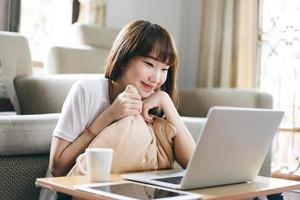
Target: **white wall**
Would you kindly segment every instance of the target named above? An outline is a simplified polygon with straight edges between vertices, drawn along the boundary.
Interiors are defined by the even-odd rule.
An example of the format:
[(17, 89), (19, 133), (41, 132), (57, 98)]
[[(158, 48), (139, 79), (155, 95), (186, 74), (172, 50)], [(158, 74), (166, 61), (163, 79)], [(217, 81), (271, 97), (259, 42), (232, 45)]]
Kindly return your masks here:
[(107, 7), (106, 26), (110, 27), (121, 28), (130, 21), (138, 19), (144, 19), (161, 25), (169, 31), (174, 37), (180, 56), (180, 68), (178, 80), (179, 89), (180, 88), (196, 87), (196, 80), (198, 60), (199, 50), (200, 24), (202, 1), (200, 0), (150, 0), (122, 0), (118, 1), (114, 0), (108, 0)]

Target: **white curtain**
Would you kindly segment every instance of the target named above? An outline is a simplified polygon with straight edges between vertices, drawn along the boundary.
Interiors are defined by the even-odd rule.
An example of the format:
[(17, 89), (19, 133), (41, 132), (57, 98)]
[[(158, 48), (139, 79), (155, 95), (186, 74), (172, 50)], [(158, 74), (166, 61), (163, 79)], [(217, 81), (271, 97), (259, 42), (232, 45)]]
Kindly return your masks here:
[(249, 88), (256, 87), (256, 62), (258, 22), (258, 0), (203, 0), (203, 12), (201, 24), (201, 32), (199, 64), (198, 75), (198, 87), (226, 87)]
[(79, 0), (80, 6), (78, 21), (78, 22), (86, 24), (94, 24), (100, 26), (104, 26), (105, 24), (106, 8), (107, 0)]

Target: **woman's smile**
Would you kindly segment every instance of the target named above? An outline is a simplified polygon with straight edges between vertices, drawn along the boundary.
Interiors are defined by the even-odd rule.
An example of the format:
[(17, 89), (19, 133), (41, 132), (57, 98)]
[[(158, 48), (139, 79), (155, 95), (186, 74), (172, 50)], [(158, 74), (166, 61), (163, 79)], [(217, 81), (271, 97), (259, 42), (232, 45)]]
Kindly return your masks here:
[(155, 90), (155, 86), (157, 85), (151, 85), (144, 82), (141, 82), (146, 91), (154, 91)]

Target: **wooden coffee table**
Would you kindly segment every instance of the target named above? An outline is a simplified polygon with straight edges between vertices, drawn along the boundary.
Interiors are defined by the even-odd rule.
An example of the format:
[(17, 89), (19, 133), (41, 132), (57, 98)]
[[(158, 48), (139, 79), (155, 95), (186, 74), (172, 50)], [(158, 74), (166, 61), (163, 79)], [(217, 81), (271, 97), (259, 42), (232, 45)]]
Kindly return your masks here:
[[(267, 195), (279, 193), (283, 193), (292, 190), (300, 190), (300, 182), (273, 178), (266, 177), (262, 177), (258, 176), (253, 182), (249, 182), (245, 183), (228, 185), (224, 186), (213, 187), (201, 189), (190, 190), (190, 192), (194, 192), (202, 195), (202, 200), (227, 200), (244, 199)], [(44, 178), (40, 178), (36, 179), (36, 184), (38, 187), (42, 187), (46, 188), (72, 196), (77, 198), (94, 200), (105, 199), (103, 196), (98, 195), (81, 191), (74, 189), (74, 185), (91, 183), (86, 176), (76, 176), (72, 177), (66, 177)], [(119, 174), (113, 174), (110, 178), (110, 182), (118, 181), (122, 180)]]

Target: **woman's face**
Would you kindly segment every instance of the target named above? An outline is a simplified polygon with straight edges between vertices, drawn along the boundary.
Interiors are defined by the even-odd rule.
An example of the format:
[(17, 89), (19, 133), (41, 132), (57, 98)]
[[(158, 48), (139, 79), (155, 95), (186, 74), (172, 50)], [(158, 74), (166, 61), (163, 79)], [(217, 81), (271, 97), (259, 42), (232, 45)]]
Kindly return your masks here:
[(137, 89), (143, 100), (144, 99), (150, 96), (155, 90), (159, 88), (166, 82), (169, 66), (166, 64), (156, 60), (155, 57), (150, 54), (149, 56), (145, 57), (134, 57), (128, 64), (124, 69), (120, 78), (117, 83), (121, 84), (125, 88), (128, 84), (134, 85)]

